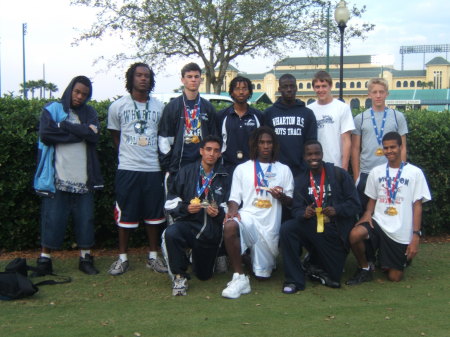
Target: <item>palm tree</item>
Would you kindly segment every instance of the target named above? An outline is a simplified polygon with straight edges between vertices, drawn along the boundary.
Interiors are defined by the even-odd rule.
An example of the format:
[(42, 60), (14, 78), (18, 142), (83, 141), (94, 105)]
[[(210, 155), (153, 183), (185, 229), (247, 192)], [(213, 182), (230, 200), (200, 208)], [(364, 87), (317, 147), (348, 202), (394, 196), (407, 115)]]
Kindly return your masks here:
[(40, 90), (40, 99), (45, 98), (46, 82), (45, 80), (38, 80), (37, 83), (38, 86), (37, 86)]
[[(31, 92), (32, 96), (32, 99), (34, 99), (34, 92), (39, 86), (37, 81), (30, 80), (25, 83), (26, 87), (26, 90)], [(23, 83), (20, 83), (21, 90), (20, 88), (19, 92), (21, 93), (24, 93)]]
[(46, 88), (49, 92), (50, 98), (52, 98), (52, 93), (57, 92), (59, 90), (57, 86), (53, 83), (49, 82), (46, 83)]

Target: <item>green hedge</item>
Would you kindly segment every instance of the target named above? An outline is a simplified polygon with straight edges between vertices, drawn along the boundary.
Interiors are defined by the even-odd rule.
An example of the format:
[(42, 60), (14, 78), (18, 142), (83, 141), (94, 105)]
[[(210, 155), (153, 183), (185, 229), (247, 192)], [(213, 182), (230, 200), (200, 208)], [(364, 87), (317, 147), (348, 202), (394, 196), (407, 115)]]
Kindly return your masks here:
[[(0, 229), (0, 250), (17, 250), (39, 247), (39, 214), (40, 200), (33, 192), (32, 183), (36, 162), (36, 149), (38, 121), (42, 106), (48, 101), (42, 100), (24, 100), (16, 98), (0, 98)], [(411, 111), (406, 113), (409, 128), (408, 143), (409, 160), (424, 170), (432, 191), (433, 201), (424, 205), (424, 221), (426, 233), (431, 234), (449, 233), (450, 204), (448, 187), (450, 155), (450, 135), (449, 128), (450, 114), (424, 111)], [(117, 234), (113, 219), (114, 195), (114, 177), (117, 164), (117, 158), (110, 135), (106, 128), (106, 115), (110, 101), (91, 102), (97, 110), (101, 124), (101, 138), (98, 146), (103, 175), (105, 179), (105, 189), (96, 194), (96, 242), (99, 247), (117, 247)], [(131, 245), (140, 245), (145, 243), (145, 233), (139, 228), (139, 234), (133, 235)], [(72, 246), (73, 238), (72, 231), (69, 229), (65, 243), (65, 248)]]

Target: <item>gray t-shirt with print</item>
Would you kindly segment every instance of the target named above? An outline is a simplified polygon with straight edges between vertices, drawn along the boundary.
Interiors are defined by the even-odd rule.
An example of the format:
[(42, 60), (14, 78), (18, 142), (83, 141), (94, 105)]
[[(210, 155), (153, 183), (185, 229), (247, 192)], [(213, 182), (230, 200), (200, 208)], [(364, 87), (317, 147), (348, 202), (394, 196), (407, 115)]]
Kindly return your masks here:
[(108, 129), (113, 130), (121, 131), (119, 150), (119, 169), (142, 172), (157, 172), (161, 170), (158, 158), (158, 146), (157, 137), (158, 127), (164, 105), (158, 100), (152, 97), (147, 103), (138, 102), (132, 99), (131, 95), (127, 95), (112, 103), (108, 111)]

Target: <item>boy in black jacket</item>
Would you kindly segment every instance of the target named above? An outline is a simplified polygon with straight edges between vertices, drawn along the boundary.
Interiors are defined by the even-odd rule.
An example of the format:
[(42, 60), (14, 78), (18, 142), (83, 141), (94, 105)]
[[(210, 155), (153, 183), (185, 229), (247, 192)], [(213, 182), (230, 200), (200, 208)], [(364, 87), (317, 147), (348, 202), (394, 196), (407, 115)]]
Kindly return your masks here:
[(200, 280), (206, 280), (212, 277), (216, 258), (222, 241), (222, 225), (225, 213), (224, 208), (229, 195), (229, 182), (228, 175), (219, 161), (221, 154), (222, 140), (216, 136), (206, 136), (200, 144), (200, 150), (201, 160), (185, 166), (179, 171), (170, 187), (165, 206), (166, 211), (173, 217), (175, 222), (163, 232), (163, 250), (173, 282), (173, 296), (186, 296), (188, 273), (187, 275), (188, 261), (186, 254), (186, 249), (192, 249), (192, 255), (193, 271)]

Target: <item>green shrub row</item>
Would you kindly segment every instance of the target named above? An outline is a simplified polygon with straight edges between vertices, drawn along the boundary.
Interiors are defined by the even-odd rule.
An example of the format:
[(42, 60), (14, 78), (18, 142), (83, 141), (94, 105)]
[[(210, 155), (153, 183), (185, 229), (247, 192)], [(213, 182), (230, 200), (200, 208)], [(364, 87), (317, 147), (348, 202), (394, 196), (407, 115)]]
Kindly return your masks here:
[[(0, 250), (19, 250), (39, 247), (39, 233), (40, 199), (33, 192), (32, 184), (36, 161), (36, 149), (38, 121), (42, 107), (47, 101), (43, 100), (24, 100), (17, 98), (0, 98), (0, 229)], [(410, 161), (423, 169), (432, 191), (433, 201), (424, 205), (424, 223), (426, 234), (450, 233), (450, 205), (448, 184), (450, 167), (450, 135), (449, 128), (450, 114), (424, 111), (408, 111), (406, 115), (410, 132), (408, 136), (408, 156)], [(98, 148), (105, 184), (105, 189), (96, 194), (96, 241), (98, 247), (117, 247), (116, 230), (113, 219), (114, 195), (114, 177), (117, 164), (117, 157), (106, 124), (107, 111), (110, 101), (90, 102), (98, 112), (101, 125), (101, 137)], [(132, 245), (140, 245), (144, 243), (145, 234), (141, 229), (134, 235)], [(71, 247), (73, 240), (73, 235), (69, 228), (64, 248)]]

